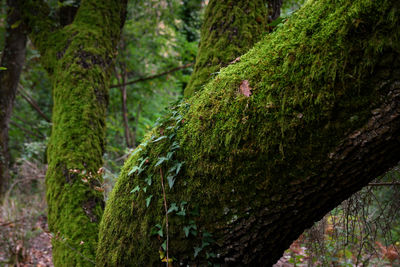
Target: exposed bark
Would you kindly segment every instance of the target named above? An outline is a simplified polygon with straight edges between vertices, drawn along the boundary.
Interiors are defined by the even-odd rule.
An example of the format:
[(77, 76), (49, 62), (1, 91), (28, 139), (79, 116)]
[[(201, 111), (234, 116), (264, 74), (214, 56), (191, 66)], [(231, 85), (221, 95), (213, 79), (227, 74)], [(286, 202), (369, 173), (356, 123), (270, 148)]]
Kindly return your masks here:
[(280, 16), (281, 8), (283, 1), (284, 0), (270, 0), (272, 1), (268, 1), (269, 17), (269, 22), (271, 22), (275, 20)]
[(70, 2), (66, 5), (64, 4), (65, 2), (65, 0), (60, 0), (61, 6), (59, 10), (59, 15), (60, 23), (63, 27), (72, 23), (74, 19), (78, 9), (81, 1), (80, 0), (68, 1)]
[[(400, 2), (393, 0), (378, 1), (358, 0), (341, 1), (322, 0), (309, 2), (274, 33), (266, 37), (237, 62), (227, 67), (198, 94), (174, 109), (137, 149), (126, 163), (110, 197), (101, 223), (97, 266), (150, 266), (159, 263), (166, 231), (160, 170), (172, 176), (176, 173), (173, 188), (166, 187), (166, 201), (171, 211), (168, 215), (169, 256), (176, 264), (205, 265), (207, 261), (232, 266), (269, 266), (276, 262), (292, 241), (330, 210), (374, 179), (398, 163), (400, 159), (400, 26)], [(239, 87), (246, 83), (250, 96), (243, 95)], [(176, 164), (183, 164), (179, 171)]]
[(241, 55), (248, 51), (255, 43), (261, 39), (267, 28), (268, 18), (268, 12), (265, 0), (211, 0), (206, 8), (205, 17), (201, 31), (201, 37), (195, 66), (189, 82), (184, 91), (185, 97), (189, 97), (201, 89), (204, 84), (212, 78), (221, 67), (224, 67)]
[(9, 155), (8, 140), (9, 122), (11, 115), (20, 75), (24, 64), (25, 58), (26, 45), (27, 37), (23, 26), (20, 12), (16, 5), (15, 1), (8, 0), (7, 25), (4, 51), (2, 51), (1, 66), (6, 68), (6, 70), (0, 70), (0, 197), (4, 192), (8, 185), (10, 176), (9, 175), (10, 153)]
[(53, 261), (56, 266), (88, 266), (94, 260), (98, 231), (98, 224), (102, 215), (104, 205), (101, 190), (102, 174), (97, 172), (102, 165), (102, 155), (104, 150), (105, 118), (110, 75), (113, 68), (117, 45), (125, 18), (127, 1), (113, 0), (83, 0), (73, 20), (68, 26), (59, 28), (49, 15), (49, 8), (44, 1), (26, 1), (20, 0), (19, 4), (24, 9), (24, 17), (31, 30), (30, 37), (41, 54), (41, 62), (48, 72), (52, 81), (54, 106), (53, 105), (52, 131), (48, 148), (48, 169), (46, 175), (46, 194), (48, 205), (48, 219), (50, 231), (54, 233), (53, 244)]

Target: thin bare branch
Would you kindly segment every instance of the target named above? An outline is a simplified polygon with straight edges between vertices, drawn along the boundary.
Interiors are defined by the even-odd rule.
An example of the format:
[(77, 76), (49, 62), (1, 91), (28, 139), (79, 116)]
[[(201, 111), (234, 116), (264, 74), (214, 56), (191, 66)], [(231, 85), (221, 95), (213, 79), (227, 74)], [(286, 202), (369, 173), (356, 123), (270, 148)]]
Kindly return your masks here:
[(110, 88), (115, 88), (133, 84), (161, 77), (170, 73), (172, 73), (180, 70), (183, 69), (191, 67), (195, 63), (189, 63), (187, 64), (173, 68), (167, 71), (157, 74), (146, 77), (139, 78), (135, 80), (120, 84), (111, 85)]

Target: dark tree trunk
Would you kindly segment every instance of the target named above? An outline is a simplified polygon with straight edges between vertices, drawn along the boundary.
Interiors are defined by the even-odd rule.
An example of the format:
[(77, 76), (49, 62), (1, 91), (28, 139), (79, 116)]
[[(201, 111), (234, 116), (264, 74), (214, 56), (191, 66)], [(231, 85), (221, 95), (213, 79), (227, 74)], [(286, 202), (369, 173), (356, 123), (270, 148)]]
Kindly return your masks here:
[(5, 46), (2, 52), (1, 67), (7, 68), (4, 70), (0, 70), (0, 197), (6, 189), (10, 178), (9, 172), (10, 156), (8, 146), (8, 139), (9, 123), (19, 80), (20, 75), (24, 64), (27, 38), (23, 25), (20, 12), (16, 5), (15, 1), (9, 0), (7, 2), (8, 7), (6, 36), (5, 41)]
[[(199, 93), (174, 109), (135, 151), (125, 165), (110, 197), (101, 223), (97, 262), (97, 266), (149, 266), (158, 264), (167, 250), (174, 264), (206, 265), (207, 261), (234, 266), (269, 266), (276, 262), (290, 243), (322, 216), (369, 182), (396, 164), (400, 158), (400, 2), (393, 0), (376, 1), (362, 0), (345, 1), (321, 0), (308, 2), (274, 33), (266, 37), (237, 62), (225, 68)], [(173, 187), (162, 188), (168, 180)], [(170, 211), (167, 215), (164, 209), (165, 201)], [(163, 245), (168, 237), (170, 246)]]

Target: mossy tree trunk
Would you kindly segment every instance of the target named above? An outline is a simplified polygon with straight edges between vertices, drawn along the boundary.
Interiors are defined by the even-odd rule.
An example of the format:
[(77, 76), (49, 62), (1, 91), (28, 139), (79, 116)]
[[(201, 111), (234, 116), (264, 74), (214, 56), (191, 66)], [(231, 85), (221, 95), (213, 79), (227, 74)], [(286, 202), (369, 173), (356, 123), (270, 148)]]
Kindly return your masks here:
[(184, 92), (185, 97), (189, 97), (193, 95), (198, 91), (218, 72), (221, 67), (224, 67), (241, 55), (248, 51), (254, 44), (262, 38), (263, 34), (267, 32), (268, 14), (267, 4), (265, 0), (254, 0), (250, 1), (246, 0), (211, 0), (206, 8), (204, 20), (201, 31), (201, 38), (195, 66), (189, 82)]
[[(147, 141), (138, 147), (126, 163), (108, 201), (101, 225), (97, 258), (97, 266), (154, 266), (167, 251), (175, 264), (204, 264), (208, 261), (229, 265), (268, 266), (276, 262), (292, 241), (326, 213), (352, 194), (396, 164), (400, 157), (400, 2), (393, 0), (374, 1), (366, 0), (310, 0), (281, 27), (266, 37), (236, 63), (221, 70), (219, 75), (205, 86), (204, 90), (175, 108), (148, 136)], [(165, 213), (165, 202), (170, 213)]]
[(7, 23), (5, 43), (1, 59), (0, 67), (5, 68), (0, 70), (0, 197), (7, 188), (10, 177), (9, 171), (10, 159), (10, 155), (8, 147), (8, 137), (9, 123), (19, 80), (20, 75), (24, 64), (27, 38), (23, 25), (21, 22), (21, 15), (16, 5), (15, 1), (8, 0), (7, 3), (8, 8), (7, 15)]
[(54, 233), (53, 244), (53, 261), (56, 266), (84, 266), (93, 264), (98, 233), (98, 226), (103, 210), (103, 198), (101, 186), (101, 175), (98, 171), (102, 165), (102, 155), (104, 150), (105, 120), (109, 81), (121, 29), (125, 19), (126, 1), (94, 0), (83, 0), (76, 14), (70, 24), (64, 26), (54, 22), (49, 15), (49, 8), (44, 1), (21, 1), (20, 5), (24, 10), (24, 17), (31, 30), (30, 37), (41, 54), (41, 62), (49, 73), (52, 80), (54, 105), (52, 120), (52, 132), (48, 148), (48, 170), (46, 176), (46, 191), (48, 206), (48, 219), (50, 231)]

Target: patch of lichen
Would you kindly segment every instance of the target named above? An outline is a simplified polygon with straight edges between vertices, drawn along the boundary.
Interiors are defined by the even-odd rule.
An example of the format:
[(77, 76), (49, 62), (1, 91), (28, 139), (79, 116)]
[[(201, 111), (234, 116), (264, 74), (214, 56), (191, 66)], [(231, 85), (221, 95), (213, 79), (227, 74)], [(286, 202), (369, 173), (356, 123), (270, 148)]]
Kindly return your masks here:
[[(380, 80), (390, 77), (390, 73), (382, 72), (381, 64), (394, 54), (398, 57), (400, 32), (399, 21), (399, 4), (395, 1), (371, 1), (367, 0), (345, 1), (324, 0), (320, 1), (310, 1), (274, 33), (266, 37), (236, 63), (225, 68), (193, 98), (188, 99), (189, 111), (182, 112), (183, 120), (175, 138), (179, 143), (181, 148), (175, 158), (185, 162), (185, 166), (177, 178), (173, 190), (168, 190), (166, 196), (168, 203), (186, 201), (193, 207), (199, 207), (199, 215), (189, 218), (196, 223), (200, 235), (185, 238), (182, 227), (188, 222), (171, 214), (170, 231), (170, 256), (184, 263), (194, 259), (193, 250), (201, 241), (201, 232), (209, 231), (216, 241), (199, 254), (203, 260), (206, 256), (205, 252), (220, 252), (224, 233), (220, 230), (227, 225), (234, 224), (238, 218), (246, 217), (249, 210), (255, 213), (266, 208), (277, 211), (285, 208), (282, 193), (288, 191), (290, 184), (314, 177), (310, 183), (320, 184), (326, 176), (321, 170), (328, 159), (327, 155), (352, 131), (363, 126), (370, 116), (372, 110), (384, 101), (377, 96), (389, 88), (377, 86)], [(162, 192), (159, 180), (151, 190), (154, 202), (147, 209), (144, 201), (145, 195), (129, 193), (143, 182), (140, 175), (127, 175), (141, 157), (149, 157), (145, 174), (151, 174), (160, 179), (160, 168), (155, 166), (159, 158), (168, 152), (170, 142), (166, 139), (151, 144), (128, 160), (107, 205), (101, 226), (97, 265), (102, 266), (130, 265), (135, 266), (152, 265), (157, 262), (160, 243), (150, 230), (154, 225), (165, 221), (162, 205)], [(243, 80), (248, 80), (253, 94), (248, 98), (239, 92), (239, 86)], [(165, 128), (169, 125), (167, 120), (166, 125), (157, 128), (151, 133), (157, 136), (170, 134)]]
[(214, 77), (221, 67), (224, 67), (241, 55), (248, 51), (256, 42), (260, 40), (267, 29), (268, 12), (265, 1), (261, 0), (253, 1), (242, 1), (225, 0), (221, 1), (210, 1), (206, 9), (204, 21), (201, 32), (201, 39), (194, 69), (188, 85), (185, 89), (185, 97), (189, 97), (199, 90), (213, 77)]

